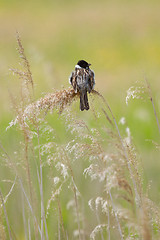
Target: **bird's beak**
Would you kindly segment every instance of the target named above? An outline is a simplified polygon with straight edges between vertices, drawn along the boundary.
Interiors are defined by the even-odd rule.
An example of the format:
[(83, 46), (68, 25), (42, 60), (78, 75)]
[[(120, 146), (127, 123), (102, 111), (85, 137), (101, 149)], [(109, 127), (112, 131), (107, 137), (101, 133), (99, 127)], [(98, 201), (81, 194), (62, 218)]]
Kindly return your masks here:
[(90, 62), (88, 65), (89, 66), (91, 66)]

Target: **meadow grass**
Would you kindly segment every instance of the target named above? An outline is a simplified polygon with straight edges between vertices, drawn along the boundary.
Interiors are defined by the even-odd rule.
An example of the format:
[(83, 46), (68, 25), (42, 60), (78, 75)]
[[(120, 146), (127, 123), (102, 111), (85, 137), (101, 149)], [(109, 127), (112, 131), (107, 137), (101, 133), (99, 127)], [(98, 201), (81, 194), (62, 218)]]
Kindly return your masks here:
[[(4, 144), (0, 142), (2, 164), (2, 168), (10, 172), (10, 180), (4, 176), (0, 191), (1, 205), (0, 217), (1, 239), (146, 239), (159, 239), (160, 232), (160, 213), (158, 205), (149, 196), (149, 183), (144, 184), (144, 171), (142, 162), (134, 144), (130, 129), (127, 124), (124, 116), (118, 122), (106, 99), (97, 91), (92, 91), (90, 98), (91, 108), (90, 113), (94, 123), (93, 128), (74, 110), (78, 107), (76, 103), (79, 97), (71, 88), (53, 91), (36, 100), (35, 95), (36, 90), (29, 62), (25, 54), (19, 34), (17, 33), (18, 52), (20, 59), (20, 69), (11, 68), (11, 72), (19, 78), (21, 83), (19, 96), (15, 97), (13, 91), (10, 95), (13, 108), (16, 116), (7, 128), (7, 132), (14, 128), (20, 137), (16, 141), (16, 150), (8, 154)], [(142, 85), (131, 87), (128, 91), (126, 99), (127, 103), (132, 98), (151, 102), (153, 113), (157, 123), (157, 132), (159, 128), (159, 121), (152, 92), (148, 80)], [(8, 192), (4, 191), (6, 182), (11, 183)], [(7, 203), (11, 202), (12, 209), (7, 209)], [(159, 148), (159, 144), (154, 142), (155, 148)], [(84, 117), (86, 113), (81, 113)]]
[[(65, 1), (61, 2), (41, 1), (21, 2), (15, 1), (0, 1), (0, 19), (2, 23), (0, 27), (0, 43), (1, 47), (0, 62), (0, 158), (0, 199), (1, 203), (0, 216), (0, 239), (78, 239), (87, 239), (91, 237), (97, 239), (159, 239), (159, 194), (160, 190), (159, 179), (159, 134), (155, 111), (159, 106), (159, 43), (160, 39), (159, 28), (159, 1), (153, 1), (84, 1)], [(91, 62), (96, 75), (96, 92), (89, 95), (89, 99), (91, 107), (90, 111), (83, 113), (79, 111), (79, 98), (68, 85), (68, 77), (76, 62), (81, 57)], [(16, 45), (14, 40), (15, 29), (19, 29), (22, 35), (25, 52), (29, 60), (23, 54), (23, 46), (18, 50), (22, 51), (20, 61), (15, 51)], [(126, 92), (130, 87), (130, 94), (136, 94), (134, 101), (129, 101), (127, 106), (125, 102)], [(150, 88), (145, 79), (145, 75), (149, 76)], [(8, 128), (10, 121), (13, 126)], [(12, 65), (12, 71), (7, 71)], [(142, 81), (135, 84), (137, 79)], [(131, 167), (129, 171), (128, 162)], [(33, 88), (31, 78), (33, 78)]]

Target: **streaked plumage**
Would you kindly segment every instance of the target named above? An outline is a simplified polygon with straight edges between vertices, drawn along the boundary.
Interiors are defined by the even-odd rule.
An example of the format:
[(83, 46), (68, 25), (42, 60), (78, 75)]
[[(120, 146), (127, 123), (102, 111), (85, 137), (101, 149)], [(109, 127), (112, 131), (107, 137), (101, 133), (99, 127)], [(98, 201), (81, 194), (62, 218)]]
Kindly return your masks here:
[(75, 69), (71, 74), (70, 78), (69, 79), (70, 84), (72, 85), (74, 90), (77, 94), (78, 91), (80, 94), (80, 110), (83, 111), (84, 109), (89, 110), (89, 106), (87, 92), (90, 93), (93, 89), (95, 84), (94, 73), (89, 67), (92, 64), (89, 64), (85, 61), (84, 60), (80, 60), (75, 67)]

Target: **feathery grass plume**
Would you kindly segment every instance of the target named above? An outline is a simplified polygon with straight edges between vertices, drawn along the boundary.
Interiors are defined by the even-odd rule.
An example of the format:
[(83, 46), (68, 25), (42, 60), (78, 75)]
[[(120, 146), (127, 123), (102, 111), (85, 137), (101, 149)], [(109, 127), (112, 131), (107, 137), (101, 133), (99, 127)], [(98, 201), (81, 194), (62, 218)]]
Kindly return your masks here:
[(148, 90), (145, 85), (145, 84), (141, 82), (141, 83), (136, 82), (135, 86), (130, 87), (127, 91), (126, 102), (127, 106), (129, 102), (129, 100), (134, 99), (140, 99), (146, 101), (148, 97)]
[(72, 166), (72, 163), (67, 151), (66, 150), (63, 146), (61, 146), (61, 150), (60, 148), (57, 153), (61, 155), (61, 156), (59, 159), (55, 158), (59, 161), (58, 162), (56, 165), (57, 168), (61, 170), (61, 174), (64, 179), (63, 183), (67, 180), (69, 179), (68, 188), (71, 189), (72, 193), (74, 196), (73, 200), (74, 204), (74, 209), (73, 213), (75, 213), (75, 215), (74, 217), (76, 221), (78, 226), (79, 238), (80, 239), (81, 239), (81, 235), (83, 232), (83, 230), (81, 228), (81, 221), (82, 221), (80, 216), (79, 207), (79, 199), (78, 199), (80, 196), (77, 186), (76, 186), (74, 173), (71, 164)]
[(25, 157), (26, 163), (27, 175), (31, 200), (32, 201), (33, 197), (31, 180), (30, 171), (30, 164), (28, 155), (29, 143), (31, 136), (30, 134), (31, 132), (29, 128), (25, 122), (23, 118), (23, 112), (26, 104), (28, 104), (32, 102), (34, 97), (34, 87), (31, 70), (30, 69), (30, 65), (28, 60), (25, 54), (24, 50), (20, 36), (18, 32), (16, 32), (16, 37), (18, 46), (17, 50), (20, 58), (20, 64), (22, 68), (22, 70), (20, 69), (16, 69), (12, 68), (10, 69), (13, 73), (17, 75), (21, 81), (21, 101), (17, 104), (15, 99), (11, 93), (11, 97), (13, 105), (18, 117), (19, 124), (21, 128), (24, 137), (25, 151)]
[(21, 81), (23, 88), (21, 89), (26, 91), (23, 91), (24, 96), (26, 95), (30, 97), (30, 101), (34, 95), (34, 84), (29, 62), (25, 54), (23, 45), (22, 44), (21, 38), (19, 33), (17, 30), (16, 34), (17, 44), (18, 45), (17, 49), (20, 59), (20, 66), (23, 68), (21, 69), (10, 68), (13, 74), (17, 75)]
[(38, 100), (28, 105), (24, 109), (20, 107), (16, 107), (16, 109), (17, 117), (9, 123), (9, 125), (7, 129), (17, 124), (18, 123), (21, 128), (27, 131), (28, 127), (28, 123), (34, 126), (37, 126), (38, 122), (40, 123), (44, 120), (45, 116), (48, 112), (52, 113), (55, 108), (60, 113), (76, 99), (79, 95), (79, 93), (75, 93), (73, 89), (69, 88), (69, 89), (58, 90), (52, 93), (49, 93), (42, 97)]
[[(98, 111), (91, 100), (91, 111), (87, 113), (93, 117), (94, 121), (94, 128), (90, 127), (85, 119), (80, 119), (70, 106), (74, 100), (78, 99), (80, 93), (75, 93), (73, 89), (69, 89), (55, 90), (35, 101), (32, 89), (34, 85), (29, 63), (24, 53), (24, 49), (21, 42), (20, 37), (18, 37), (19, 53), (21, 56), (23, 70), (12, 70), (21, 79), (22, 87), (21, 101), (18, 105), (13, 97), (13, 103), (17, 117), (10, 124), (10, 126), (17, 124), (21, 131), (24, 139), (23, 144), (23, 157), (22, 162), (16, 170), (16, 174), (20, 188), (22, 202), (24, 225), (24, 230), (26, 238), (45, 239), (55, 238), (62, 239), (67, 239), (78, 238), (79, 240), (92, 239), (109, 239), (113, 238), (118, 239), (150, 239), (153, 231), (153, 237), (160, 233), (160, 213), (159, 208), (154, 206), (154, 204), (143, 192), (143, 173), (140, 158), (133, 143), (130, 129), (127, 125), (124, 116), (120, 121), (116, 121), (110, 106), (102, 94), (95, 90), (91, 92), (90, 96), (100, 102)], [(53, 119), (59, 112), (59, 119), (63, 124), (63, 141), (60, 141), (61, 136), (58, 129), (55, 124), (49, 124), (47, 116), (48, 113), (52, 113)], [(132, 97), (145, 98), (146, 88), (138, 88), (129, 90), (127, 101)], [(14, 183), (8, 192), (11, 195)]]
[(148, 229), (150, 226), (151, 232), (153, 234), (150, 234), (156, 238), (154, 239), (159, 239), (160, 237), (160, 207), (147, 196), (146, 197), (145, 199), (144, 197), (145, 208), (147, 221)]
[[(108, 228), (107, 227), (107, 225), (105, 224), (99, 224), (101, 225), (97, 225), (91, 233), (90, 235), (90, 239), (95, 240), (96, 239), (96, 235), (100, 232), (100, 234), (103, 230), (104, 229)], [(103, 240), (105, 239), (101, 237), (102, 240)]]
[[(77, 141), (73, 141), (67, 145), (67, 149), (69, 153), (73, 154), (74, 158), (77, 159), (87, 158), (91, 161), (89, 167), (84, 170), (84, 175), (90, 177), (92, 181), (96, 180), (104, 183), (104, 190), (107, 194), (111, 193), (111, 189), (115, 188), (118, 192), (120, 187), (125, 193), (123, 199), (132, 204), (133, 208), (132, 210), (134, 213), (134, 200), (133, 191), (131, 185), (127, 176), (126, 171), (128, 174), (128, 166), (125, 158), (123, 153), (123, 149), (118, 141), (120, 140), (115, 133), (111, 134), (112, 150), (118, 149), (118, 152), (113, 154), (112, 151), (109, 155), (109, 149), (104, 150), (102, 146), (102, 140), (99, 139), (100, 134), (97, 134), (98, 138), (92, 133), (97, 132), (97, 130), (88, 131), (88, 128), (85, 123), (81, 120), (73, 120), (73, 113), (72, 117), (68, 117), (72, 123), (69, 129), (70, 129), (71, 133), (78, 133), (78, 137)], [(117, 209), (113, 209), (115, 210), (116, 217), (118, 220)], [(85, 143), (86, 139), (90, 139), (90, 143)], [(109, 204), (113, 207), (113, 203)], [(122, 233), (121, 233), (121, 237), (123, 240)], [(115, 147), (113, 147), (113, 143), (114, 142)], [(115, 136), (115, 139), (112, 137)], [(67, 124), (68, 127), (68, 121)], [(113, 196), (112, 199), (113, 202)], [(99, 199), (101, 198), (96, 198)], [(127, 177), (127, 181), (126, 178)]]
[(148, 100), (150, 100), (152, 104), (153, 109), (157, 124), (159, 132), (160, 134), (160, 124), (158, 115), (156, 109), (154, 101), (154, 98), (152, 92), (151, 87), (147, 78), (145, 76), (145, 83), (137, 83), (138, 86), (135, 86), (137, 85), (131, 87), (127, 90), (126, 103), (128, 106), (128, 103), (131, 98), (136, 99), (141, 99), (145, 101)]
[[(114, 187), (118, 186), (119, 190), (117, 188), (117, 192), (121, 189), (126, 192), (124, 196), (124, 193), (118, 194), (118, 197), (123, 199), (132, 204), (133, 208), (132, 213), (133, 217), (131, 219), (127, 218), (125, 218), (128, 226), (129, 227), (131, 223), (128, 221), (132, 219), (133, 223), (131, 224), (134, 226), (136, 232), (137, 231), (138, 225), (137, 226), (135, 217), (138, 218), (138, 215), (134, 217), (134, 202), (132, 186), (129, 182), (130, 181), (127, 176), (126, 174), (128, 171), (128, 166), (125, 157), (123, 153), (123, 149), (121, 145), (122, 144), (117, 143), (117, 137), (115, 138), (115, 142), (114, 144), (113, 137), (117, 135), (115, 134), (111, 134), (112, 140), (112, 145), (115, 144), (114, 150), (116, 148), (118, 152), (116, 157), (116, 154), (114, 154), (114, 158), (113, 159), (113, 154), (111, 155), (112, 159), (112, 161), (115, 157), (115, 160), (114, 165), (117, 167), (113, 170), (114, 174), (110, 170), (112, 178), (114, 176), (118, 179), (116, 181), (112, 182), (111, 186)], [(137, 158), (137, 156), (135, 152), (135, 148), (134, 148), (130, 138), (130, 133), (128, 129), (127, 127), (127, 141), (125, 137), (123, 141), (127, 149), (129, 161), (132, 168), (132, 173), (136, 183), (138, 192), (142, 202), (143, 189), (142, 191), (142, 174), (138, 171), (140, 171), (139, 168), (140, 162)], [(85, 173), (89, 174), (91, 176), (92, 180), (97, 178), (100, 175), (100, 181), (101, 181), (103, 174), (99, 175), (99, 169), (96, 162), (96, 165), (91, 164), (89, 168), (85, 170)], [(118, 216), (123, 219), (124, 218), (123, 214), (119, 215), (121, 214), (117, 208), (118, 214)], [(108, 177), (110, 181), (111, 179), (107, 173), (107, 177)], [(119, 174), (114, 175), (116, 172)], [(106, 189), (109, 189), (107, 185)], [(98, 174), (94, 173), (97, 171)], [(121, 168), (120, 166), (119, 164), (121, 164)]]
[[(14, 124), (17, 122), (19, 124), (22, 134), (24, 138), (24, 160), (26, 171), (26, 178), (28, 183), (29, 197), (27, 197), (26, 192), (24, 188), (21, 183), (22, 189), (22, 195), (23, 193), (25, 198), (29, 204), (30, 201), (30, 210), (31, 208), (33, 213), (34, 231), (35, 237), (37, 240), (38, 224), (35, 220), (36, 218), (34, 213), (36, 208), (35, 202), (35, 198), (32, 180), (31, 171), (31, 166), (32, 164), (31, 159), (34, 159), (34, 155), (34, 151), (32, 143), (33, 132), (30, 127), (25, 120), (23, 115), (26, 105), (30, 105), (34, 99), (34, 85), (32, 75), (30, 68), (29, 62), (24, 52), (24, 50), (19, 34), (17, 33), (18, 52), (20, 57), (20, 64), (22, 69), (11, 69), (14, 75), (15, 73), (21, 81), (21, 89), (20, 100), (17, 105), (15, 98), (11, 95), (12, 100), (17, 116), (16, 121), (15, 119)], [(39, 229), (39, 233), (41, 234), (41, 238), (44, 238), (44, 227), (45, 229), (46, 239), (48, 239), (48, 234), (45, 215), (44, 211), (43, 192), (42, 166), (42, 163), (40, 151), (38, 152), (39, 162), (39, 170), (37, 171), (37, 175), (40, 189), (41, 209), (41, 229)], [(35, 114), (32, 118), (32, 124), (34, 124), (37, 136), (38, 146), (38, 150), (40, 145), (39, 140), (39, 128), (37, 119)], [(31, 158), (31, 151), (33, 155)], [(11, 125), (13, 124), (12, 121)]]
[[(50, 93), (41, 98), (35, 102), (27, 106), (23, 114), (24, 121), (28, 120), (32, 121), (31, 119), (35, 117), (36, 115), (37, 117), (43, 113), (44, 111), (45, 115), (49, 110), (52, 113), (54, 109), (58, 109), (59, 113), (63, 113), (62, 112), (67, 105), (70, 105), (74, 99), (77, 95), (78, 94), (75, 94), (74, 90), (69, 88), (70, 89), (65, 89), (57, 91), (53, 92), (55, 93)], [(41, 116), (40, 117), (41, 119)]]
[[(108, 207), (108, 202), (104, 199), (101, 197), (97, 197), (94, 202), (93, 199), (90, 199), (88, 203), (92, 211), (95, 211), (98, 225), (99, 226), (97, 229), (97, 225), (90, 235), (91, 240), (92, 238), (94, 239), (98, 232), (97, 230), (99, 229), (100, 233), (101, 239), (104, 239), (102, 227), (103, 226), (104, 228), (105, 224), (101, 224), (99, 214), (99, 208), (103, 208), (102, 209), (101, 211), (106, 214), (107, 212), (107, 215), (109, 211), (108, 209), (109, 205)], [(106, 231), (109, 230), (109, 225), (106, 224), (106, 229), (105, 229)], [(94, 203), (94, 207), (93, 205)]]
[(143, 199), (143, 209), (140, 210), (140, 214), (141, 224), (140, 222), (141, 226), (142, 236), (144, 240), (150, 240), (152, 239), (151, 235), (151, 232), (149, 220), (149, 214), (147, 208), (147, 203), (144, 201), (146, 201), (144, 197)]

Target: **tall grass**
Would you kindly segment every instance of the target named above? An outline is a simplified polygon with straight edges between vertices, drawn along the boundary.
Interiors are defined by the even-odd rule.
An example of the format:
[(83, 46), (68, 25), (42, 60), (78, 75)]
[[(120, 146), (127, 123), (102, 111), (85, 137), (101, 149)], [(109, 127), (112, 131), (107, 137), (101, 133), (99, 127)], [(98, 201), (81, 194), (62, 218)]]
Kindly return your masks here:
[[(21, 87), (20, 95), (18, 100), (11, 94), (12, 102), (16, 117), (9, 125), (7, 131), (14, 127), (22, 134), (22, 140), (19, 144), (20, 154), (16, 159), (9, 155), (1, 142), (0, 147), (2, 153), (1, 157), (4, 163), (12, 172), (15, 177), (10, 190), (6, 197), (0, 189), (1, 202), (0, 219), (4, 219), (0, 224), (2, 239), (20, 239), (20, 233), (26, 239), (77, 239), (81, 240), (88, 239), (142, 239), (147, 240), (160, 238), (160, 209), (149, 197), (143, 186), (143, 169), (140, 158), (133, 143), (129, 127), (126, 125), (124, 116), (118, 123), (110, 106), (102, 95), (97, 91), (92, 91), (91, 95), (92, 107), (90, 113), (95, 122), (95, 128), (91, 128), (86, 122), (77, 116), (71, 105), (79, 96), (71, 88), (54, 91), (35, 101), (34, 91), (36, 91), (29, 63), (25, 54), (19, 34), (17, 33), (18, 52), (20, 57), (21, 69), (10, 69), (20, 79)], [(147, 82), (146, 86), (128, 89), (127, 102), (132, 97), (150, 99), (152, 104), (157, 124), (159, 130), (159, 122), (150, 86)], [(15, 231), (15, 224), (10, 219), (10, 214), (7, 210), (6, 202), (12, 201), (11, 194), (16, 191), (16, 206), (19, 210), (23, 223), (15, 216), (16, 225), (22, 228), (21, 233)], [(50, 119), (58, 118), (63, 126), (64, 135), (67, 137), (63, 140), (57, 132), (57, 125), (51, 124)], [(98, 109), (94, 106), (94, 102), (98, 102)]]

